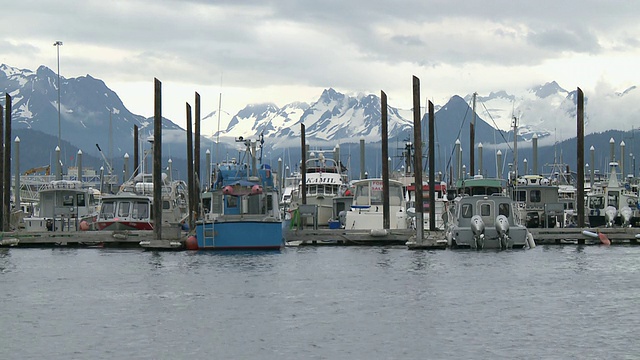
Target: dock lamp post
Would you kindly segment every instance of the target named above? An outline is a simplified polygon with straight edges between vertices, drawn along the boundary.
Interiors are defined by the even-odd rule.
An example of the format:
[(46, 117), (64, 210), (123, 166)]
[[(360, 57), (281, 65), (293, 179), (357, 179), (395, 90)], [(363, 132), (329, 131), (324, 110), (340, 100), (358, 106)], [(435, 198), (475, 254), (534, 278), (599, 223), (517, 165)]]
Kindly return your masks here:
[(63, 44), (63, 42), (61, 41), (57, 41), (53, 43), (53, 46), (56, 46), (57, 50), (57, 75), (58, 99), (57, 103), (58, 111), (58, 147), (62, 146), (61, 145), (61, 126), (60, 103), (60, 48)]

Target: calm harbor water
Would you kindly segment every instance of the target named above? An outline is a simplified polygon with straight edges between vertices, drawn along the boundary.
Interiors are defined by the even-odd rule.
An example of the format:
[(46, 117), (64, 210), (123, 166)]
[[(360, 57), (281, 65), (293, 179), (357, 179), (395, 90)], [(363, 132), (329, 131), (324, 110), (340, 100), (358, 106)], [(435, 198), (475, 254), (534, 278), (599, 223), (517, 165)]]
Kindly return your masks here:
[(461, 250), (411, 251), (403, 247), (322, 247), (286, 248), (281, 252), (251, 253), (148, 252), (140, 250), (84, 249), (0, 249), (0, 359), (525, 359), (640, 359), (640, 247), (616, 246), (540, 246), (535, 249), (502, 252)]

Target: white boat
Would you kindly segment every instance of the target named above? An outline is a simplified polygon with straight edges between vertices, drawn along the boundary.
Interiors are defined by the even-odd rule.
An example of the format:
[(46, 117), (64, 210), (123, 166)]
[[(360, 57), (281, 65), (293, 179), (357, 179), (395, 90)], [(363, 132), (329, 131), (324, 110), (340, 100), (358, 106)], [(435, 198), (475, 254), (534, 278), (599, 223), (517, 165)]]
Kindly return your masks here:
[(617, 176), (617, 162), (609, 163), (611, 170), (607, 184), (603, 186), (594, 185), (586, 196), (586, 212), (588, 216), (590, 227), (595, 228), (595, 227), (604, 226), (610, 227), (615, 226), (640, 226), (640, 207), (638, 204), (638, 194), (634, 192), (629, 188), (620, 185)]
[[(343, 195), (348, 186), (347, 175), (343, 173), (340, 165), (334, 159), (325, 157), (323, 152), (321, 151), (316, 153), (312, 152), (309, 159), (305, 161), (306, 167), (306, 204), (303, 208), (307, 209), (313, 207), (314, 209), (315, 219), (311, 217), (304, 217), (305, 221), (304, 226), (313, 226), (316, 224), (323, 227), (329, 226), (329, 222), (333, 216), (333, 199)], [(300, 209), (302, 202), (302, 195), (299, 190), (293, 193), (291, 203), (291, 209)]]
[[(152, 206), (153, 198), (153, 183), (151, 174), (139, 174), (131, 180), (124, 183), (116, 195), (103, 195), (100, 212), (95, 224), (98, 230), (153, 230)], [(181, 180), (168, 180), (167, 174), (162, 173), (162, 217), (163, 223), (177, 224), (184, 222), (188, 215), (188, 200), (186, 183)]]
[(98, 190), (91, 188), (83, 188), (81, 181), (61, 180), (56, 180), (44, 185), (40, 190), (38, 194), (39, 198), (39, 209), (36, 216), (29, 216), (24, 218), (25, 231), (37, 232), (40, 231), (69, 231), (88, 230), (97, 217), (98, 213), (99, 205), (97, 198)]
[[(357, 180), (352, 183), (355, 187), (353, 201), (350, 208), (346, 213), (345, 229), (383, 229), (383, 182), (381, 178), (367, 179)], [(406, 210), (406, 205), (403, 194), (403, 184), (399, 181), (389, 179), (389, 207), (390, 229), (408, 229), (408, 222)]]

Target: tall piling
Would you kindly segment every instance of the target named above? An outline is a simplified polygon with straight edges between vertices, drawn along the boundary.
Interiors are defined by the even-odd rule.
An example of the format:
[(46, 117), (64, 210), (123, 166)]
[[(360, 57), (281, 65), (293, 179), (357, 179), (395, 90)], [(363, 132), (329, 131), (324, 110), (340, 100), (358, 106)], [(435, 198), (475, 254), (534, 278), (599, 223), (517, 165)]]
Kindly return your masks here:
[(187, 140), (186, 138), (187, 154), (187, 176), (188, 180), (187, 182), (189, 202), (189, 215), (188, 219), (190, 231), (194, 229), (195, 224), (194, 217), (194, 213), (196, 208), (195, 199), (194, 173), (193, 150), (192, 123), (192, 110), (190, 104), (186, 102), (186, 132)]
[(205, 157), (206, 167), (205, 165), (206, 177), (203, 178), (206, 179), (204, 183), (209, 190), (211, 187), (211, 153), (209, 149), (207, 149), (205, 153)]
[(590, 159), (591, 163), (590, 172), (590, 186), (592, 190), (594, 188), (595, 174), (595, 150), (594, 146), (590, 146)]
[(21, 187), (20, 166), (20, 138), (16, 136), (15, 141), (15, 181), (14, 193), (15, 199), (15, 203), (16, 209), (20, 209), (21, 197), (21, 190), (20, 192)]
[(478, 165), (479, 163), (478, 170), (478, 174), (483, 175), (483, 144), (480, 142), (478, 145)]
[(360, 142), (360, 179), (364, 179), (366, 178), (365, 171), (365, 139), (361, 137)]
[(435, 199), (435, 135), (434, 137), (435, 129), (435, 117), (434, 106), (432, 102), (428, 100), (429, 125), (428, 123), (429, 131), (428, 158), (429, 158), (429, 230), (436, 230)]
[(129, 170), (130, 172), (129, 165), (129, 155), (130, 154), (126, 153), (124, 155), (124, 164), (123, 179), (123, 183), (127, 181), (129, 177)]
[[(613, 137), (611, 137), (609, 142), (610, 146), (609, 160), (610, 162), (614, 162), (615, 160), (615, 141)], [(610, 170), (607, 167), (606, 171)]]
[[(4, 113), (2, 105), (0, 105), (0, 179), (4, 179), (5, 166), (4, 157), (4, 151), (5, 146), (4, 141)], [(4, 227), (4, 220), (5, 216), (4, 207), (4, 192), (5, 182), (1, 180), (0, 189), (0, 230), (9, 230)]]
[[(585, 226), (584, 191), (584, 96), (581, 89), (577, 87), (577, 177), (577, 205), (578, 227), (582, 228)], [(584, 240), (582, 240), (583, 244)]]
[(390, 207), (389, 200), (390, 195), (389, 188), (389, 168), (387, 158), (388, 160), (388, 116), (387, 97), (385, 92), (381, 90), (381, 129), (382, 141), (381, 145), (382, 155), (382, 171), (383, 193), (383, 229), (390, 229)]
[(134, 150), (133, 155), (134, 153), (133, 173), (133, 177), (137, 176), (139, 172), (140, 161), (139, 160), (139, 133), (138, 126), (134, 124), (134, 136), (133, 134), (134, 142)]
[(454, 150), (456, 158), (456, 176), (455, 180), (461, 179), (462, 177), (462, 173), (461, 175), (462, 169), (462, 160), (461, 143), (459, 139), (458, 138), (455, 142), (455, 146)]
[(152, 146), (153, 150), (153, 172), (152, 176), (153, 182), (153, 210), (154, 222), (153, 226), (154, 236), (156, 240), (162, 240), (162, 183), (161, 172), (162, 168), (161, 164), (162, 150), (162, 98), (161, 94), (162, 90), (161, 83), (157, 78), (154, 78), (154, 142)]
[(538, 167), (538, 138), (537, 134), (534, 134), (532, 138), (533, 159), (533, 168), (532, 170), (534, 175), (540, 175), (541, 173)]
[(195, 204), (194, 209), (196, 213), (196, 218), (200, 217), (202, 212), (200, 208), (200, 185), (202, 181), (201, 164), (201, 144), (200, 140), (201, 126), (201, 99), (199, 93), (195, 92), (195, 125), (194, 148), (194, 198)]
[(421, 126), (420, 95), (420, 80), (415, 76), (413, 76), (413, 111), (414, 133), (414, 140), (415, 152), (414, 161), (415, 183), (415, 201), (416, 223), (417, 232), (416, 237), (416, 244), (422, 244), (424, 237), (424, 223), (422, 181), (422, 149)]
[(4, 229), (9, 230), (10, 217), (11, 211), (10, 202), (11, 180), (11, 149), (12, 145), (11, 130), (12, 126), (11, 122), (12, 116), (11, 112), (12, 106), (12, 97), (7, 93), (5, 97), (6, 101), (5, 106), (6, 115), (5, 116), (4, 148), (4, 176), (3, 181), (5, 185), (3, 190), (4, 224)]
[(502, 179), (503, 174), (502, 163), (502, 154), (501, 150), (498, 150), (496, 154), (496, 178), (501, 179)]
[(307, 149), (305, 133), (305, 125), (301, 122), (301, 164), (300, 168), (301, 176), (301, 190), (300, 188), (301, 194), (302, 204), (306, 204), (306, 163), (308, 149)]
[(620, 167), (621, 181), (624, 182), (625, 180), (625, 161), (624, 163), (625, 155), (625, 143), (623, 139), (620, 144), (620, 159), (619, 164), (620, 162)]
[(83, 171), (83, 167), (82, 160), (83, 154), (81, 150), (79, 149), (77, 153), (77, 180), (81, 182), (83, 181), (83, 175), (82, 177)]

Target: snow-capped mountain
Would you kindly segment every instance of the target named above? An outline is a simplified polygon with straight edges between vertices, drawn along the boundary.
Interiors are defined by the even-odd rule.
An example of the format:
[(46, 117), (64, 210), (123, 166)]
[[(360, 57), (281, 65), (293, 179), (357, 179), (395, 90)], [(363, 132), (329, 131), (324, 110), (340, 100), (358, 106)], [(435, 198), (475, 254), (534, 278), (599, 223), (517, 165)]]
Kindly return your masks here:
[[(133, 127), (137, 124), (142, 141), (153, 132), (153, 119), (133, 114), (126, 108), (117, 94), (107, 87), (103, 81), (88, 75), (70, 79), (60, 76), (60, 139), (70, 142), (85, 152), (98, 153), (94, 144), (98, 143), (107, 151), (111, 145), (114, 153), (121, 154), (127, 152), (132, 156), (133, 142)], [(20, 69), (1, 64), (0, 69), (0, 89), (12, 96), (12, 127), (16, 129), (33, 129), (58, 137), (58, 76), (50, 69), (41, 65), (35, 72), (25, 69)], [(167, 145), (174, 142), (182, 143), (186, 141), (184, 130), (169, 120), (163, 118), (163, 143)]]
[[(221, 114), (225, 119), (219, 133), (204, 134), (201, 143), (205, 150), (219, 136), (222, 144), (233, 144), (236, 137), (255, 138), (262, 135), (266, 138), (265, 145), (276, 148), (299, 147), (301, 123), (305, 124), (307, 143), (313, 146), (333, 147), (337, 144), (356, 143), (363, 138), (369, 144), (379, 144), (381, 137), (381, 113), (379, 96), (372, 94), (347, 95), (330, 88), (323, 91), (314, 103), (293, 102), (280, 107), (273, 103), (250, 104), (235, 114)], [(575, 136), (576, 120), (576, 91), (567, 91), (554, 81), (520, 92), (510, 93), (503, 90), (476, 95), (476, 142), (487, 144), (512, 141), (512, 123), (514, 116), (518, 119), (519, 136), (528, 141), (535, 132), (543, 147), (545, 137), (549, 144)], [(78, 78), (61, 78), (61, 133), (63, 139), (83, 150), (94, 150), (97, 142), (105, 149), (112, 133), (114, 156), (120, 156), (126, 152), (131, 154), (133, 125), (138, 125), (143, 139), (152, 132), (153, 119), (130, 113), (116, 94), (101, 80), (86, 75)], [(12, 123), (15, 128), (33, 129), (54, 136), (58, 133), (57, 91), (58, 85), (57, 75), (44, 65), (34, 71), (2, 65), (0, 69), (0, 88), (12, 96)], [(635, 123), (635, 114), (640, 111), (640, 92), (634, 86), (622, 91), (604, 88), (585, 96), (586, 134), (611, 129), (631, 130)], [(458, 137), (464, 144), (469, 138), (468, 125), (472, 117), (472, 94), (462, 98), (454, 94), (446, 104), (435, 104), (436, 128), (436, 140), (445, 151)], [(413, 119), (412, 109), (399, 109), (390, 104), (388, 108), (390, 141), (411, 140)], [(185, 131), (170, 120), (163, 119), (163, 153), (186, 158)], [(204, 115), (203, 120), (218, 120), (217, 110)], [(423, 131), (428, 130), (426, 113), (423, 117)]]

